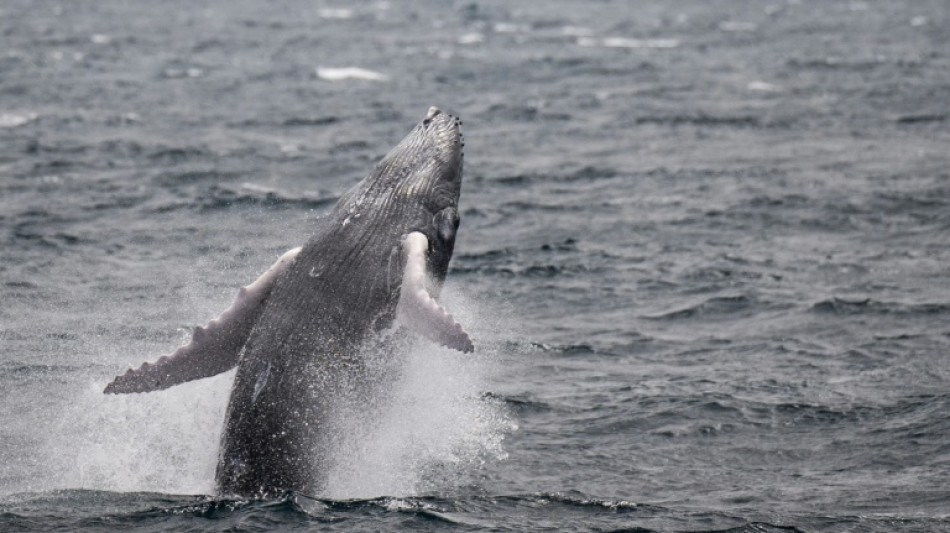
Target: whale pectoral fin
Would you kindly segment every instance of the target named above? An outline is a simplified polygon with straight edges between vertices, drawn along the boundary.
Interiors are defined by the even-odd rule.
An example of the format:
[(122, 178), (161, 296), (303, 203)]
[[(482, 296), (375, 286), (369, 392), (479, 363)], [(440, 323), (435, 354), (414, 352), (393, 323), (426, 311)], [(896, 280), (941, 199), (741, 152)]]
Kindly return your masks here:
[(425, 285), (426, 267), (426, 255), (428, 248), (428, 239), (421, 232), (414, 232), (405, 237), (403, 244), (405, 266), (399, 300), (397, 307), (397, 320), (405, 326), (442, 345), (464, 352), (472, 352), (474, 348), (470, 337), (448, 312), (437, 303), (428, 292)]
[(219, 316), (203, 327), (195, 327), (191, 343), (180, 348), (170, 355), (161, 357), (153, 363), (145, 363), (137, 369), (131, 369), (107, 385), (103, 392), (116, 394), (147, 392), (165, 389), (181, 383), (215, 375), (233, 368), (237, 364), (242, 349), (263, 309), (263, 305), (271, 291), (278, 276), (287, 269), (302, 248), (298, 247), (287, 252), (272, 266), (253, 283), (240, 289), (237, 298), (232, 305)]

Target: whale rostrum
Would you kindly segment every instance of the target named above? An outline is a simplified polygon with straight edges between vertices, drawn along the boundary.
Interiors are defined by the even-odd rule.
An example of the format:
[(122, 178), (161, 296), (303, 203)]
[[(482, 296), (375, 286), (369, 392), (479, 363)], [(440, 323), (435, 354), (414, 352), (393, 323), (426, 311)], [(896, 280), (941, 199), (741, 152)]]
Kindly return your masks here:
[(169, 355), (126, 372), (107, 385), (104, 392), (113, 394), (151, 392), (237, 368), (225, 420), (216, 475), (217, 491), (225, 496), (268, 497), (290, 490), (319, 494), (325, 487), (332, 445), (339, 443), (332, 415), (342, 396), (368, 390), (378, 378), (362, 355), (392, 349), (384, 332), (395, 325), (417, 333), (436, 343), (467, 353), (475, 350), (469, 335), (435, 299), (447, 273), (460, 220), (458, 205), (462, 174), (462, 138), (459, 119), (432, 107), (410, 133), (376, 165), (369, 175), (344, 194), (328, 216), (320, 220), (314, 234), (304, 246), (290, 250), (254, 282), (240, 289), (234, 304), (205, 326), (195, 328), (190, 343)]

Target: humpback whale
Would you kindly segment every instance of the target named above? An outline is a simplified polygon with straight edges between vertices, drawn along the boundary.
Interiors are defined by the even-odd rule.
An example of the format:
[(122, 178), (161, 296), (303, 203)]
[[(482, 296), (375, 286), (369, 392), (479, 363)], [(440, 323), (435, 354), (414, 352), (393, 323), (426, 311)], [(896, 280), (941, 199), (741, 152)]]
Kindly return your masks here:
[(393, 327), (413, 331), (437, 343), (464, 352), (474, 351), (470, 336), (436, 300), (447, 271), (460, 221), (458, 209), (463, 164), (461, 120), (432, 106), (422, 120), (357, 184), (344, 194), (304, 246), (290, 250), (254, 282), (240, 289), (234, 304), (205, 326), (195, 328), (191, 342), (169, 355), (118, 376), (103, 391), (112, 394), (150, 392), (237, 368), (227, 408), (216, 473), (217, 490), (221, 495), (264, 499), (292, 490), (317, 495), (326, 487), (330, 448), (334, 441), (333, 415), (342, 395), (374, 385), (374, 374), (365, 354), (393, 347)]

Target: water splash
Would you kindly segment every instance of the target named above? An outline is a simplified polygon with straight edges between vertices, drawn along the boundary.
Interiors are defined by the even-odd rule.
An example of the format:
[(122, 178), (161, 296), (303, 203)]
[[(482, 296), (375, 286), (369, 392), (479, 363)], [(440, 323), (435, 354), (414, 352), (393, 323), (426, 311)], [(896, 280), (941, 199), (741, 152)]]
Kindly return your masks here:
[(421, 493), (461, 479), (487, 459), (499, 460), (505, 457), (501, 441), (512, 426), (501, 405), (483, 396), (493, 365), (489, 359), (465, 355), (421, 341), (415, 344), (398, 361), (398, 380), (377, 397), (359, 402), (344, 410), (337, 424), (342, 436), (334, 452), (326, 495), (332, 498), (367, 498), (385, 495), (408, 495)]
[(473, 299), (450, 280), (441, 292), (439, 300), (477, 341), (474, 354), (466, 354), (439, 346), (420, 338), (412, 337), (387, 365), (393, 380), (373, 396), (361, 398), (341, 411), (336, 424), (341, 435), (334, 449), (325, 496), (336, 499), (415, 495), (464, 485), (486, 462), (504, 460), (507, 456), (503, 444), (504, 438), (517, 428), (504, 405), (486, 395), (501, 370), (502, 350), (490, 339), (511, 338), (514, 321), (510, 320), (510, 311), (503, 306)]
[[(51, 392), (42, 405), (32, 400), (33, 421), (13, 433), (30, 435), (30, 442), (17, 447), (19, 464), (3, 469), (15, 475), (0, 486), (1, 493), (70, 489), (181, 494), (213, 494), (215, 470), (223, 421), (234, 371), (153, 393), (121, 395), (103, 395), (104, 380), (101, 367), (97, 366), (62, 371), (70, 374), (65, 385)], [(503, 405), (485, 396), (499, 364), (491, 346), (482, 346), (472, 355), (436, 346), (424, 339), (412, 340), (386, 364), (390, 380), (377, 394), (350, 400), (339, 413), (329, 486), (321, 497), (342, 498), (409, 495), (459, 485), (485, 461), (505, 458), (501, 440), (513, 427)], [(83, 348), (102, 360), (150, 360), (163, 351), (155, 342), (100, 337)], [(491, 319), (480, 318), (478, 306), (465, 302), (450, 288), (442, 298), (477, 338), (485, 339), (480, 330), (492, 329)], [(35, 401), (39, 384), (28, 385)]]
[(184, 384), (158, 393), (121, 395), (103, 395), (101, 383), (90, 383), (63, 412), (56, 433), (65, 439), (52, 443), (47, 455), (60, 458), (61, 481), (65, 487), (126, 492), (142, 491), (183, 494), (212, 494), (214, 490), (214, 473), (225, 408), (233, 376), (233, 371), (215, 377)]

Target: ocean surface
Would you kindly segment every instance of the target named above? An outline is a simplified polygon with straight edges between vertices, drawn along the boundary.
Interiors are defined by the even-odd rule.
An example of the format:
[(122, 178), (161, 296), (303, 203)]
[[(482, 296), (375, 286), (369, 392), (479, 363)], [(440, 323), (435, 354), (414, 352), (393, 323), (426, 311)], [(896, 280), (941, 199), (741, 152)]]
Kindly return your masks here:
[[(6, 0), (0, 6), (0, 531), (335, 531), (950, 532), (950, 4), (943, 0), (459, 1), (86, 2)], [(213, 467), (233, 372), (144, 395), (104, 396), (101, 389), (117, 374), (175, 349), (287, 249), (303, 244), (319, 217), (419, 120), (431, 104), (462, 117), (466, 144), (462, 223), (443, 301), (472, 335), (477, 350), (468, 356), (420, 341), (402, 359), (381, 425), (354, 450), (339, 452), (326, 493), (250, 502), (216, 498)]]

